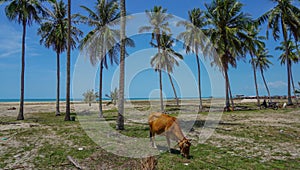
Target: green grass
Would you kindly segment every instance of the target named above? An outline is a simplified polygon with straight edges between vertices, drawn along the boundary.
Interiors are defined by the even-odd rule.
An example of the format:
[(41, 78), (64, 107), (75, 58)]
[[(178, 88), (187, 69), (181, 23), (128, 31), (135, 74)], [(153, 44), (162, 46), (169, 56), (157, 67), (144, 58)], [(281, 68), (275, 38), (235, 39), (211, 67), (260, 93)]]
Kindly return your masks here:
[(158, 165), (158, 169), (186, 169), (188, 170), (193, 169), (197, 170), (198, 169), (267, 169), (265, 170), (272, 169), (299, 169), (300, 159), (294, 160), (284, 160), (286, 161), (278, 160), (271, 160), (266, 162), (262, 162), (262, 160), (258, 157), (250, 157), (252, 158), (246, 157), (236, 156), (232, 155), (232, 151), (231, 148), (224, 147), (220, 148), (205, 144), (199, 144), (199, 145), (191, 147), (190, 153), (192, 157), (191, 159), (182, 158), (182, 156), (178, 154), (173, 154), (165, 153), (160, 156)]
[[(211, 138), (203, 144), (193, 143), (190, 153), (191, 159), (186, 159), (181, 156), (177, 150), (172, 153), (165, 152), (156, 157), (158, 161), (157, 165), (158, 169), (300, 169), (300, 160), (299, 155), (295, 158), (290, 152), (283, 150), (278, 150), (279, 143), (286, 142), (293, 144), (298, 144), (300, 127), (296, 122), (289, 124), (291, 126), (265, 126), (263, 122), (244, 123), (244, 122), (237, 123), (234, 121), (242, 121), (252, 118), (254, 114), (260, 116), (272, 116), (272, 114), (290, 114), (294, 109), (276, 110), (278, 111), (268, 110), (246, 111), (239, 111), (224, 113), (222, 122), (216, 130), (216, 133), (226, 136), (238, 138), (247, 139), (246, 141), (233, 141), (231, 138), (225, 139), (214, 137)], [(75, 167), (65, 158), (69, 155), (76, 159), (80, 164), (85, 166), (89, 169), (99, 169), (99, 165), (105, 165), (110, 169), (139, 169), (139, 165), (140, 159), (136, 159), (121, 157), (105, 151), (96, 144), (87, 135), (80, 125), (78, 118), (74, 113), (72, 115), (77, 117), (75, 121), (64, 121), (64, 114), (56, 118), (54, 113), (26, 114), (26, 120), (22, 121), (17, 121), (11, 117), (4, 117), (0, 122), (3, 125), (11, 123), (30, 123), (33, 127), (21, 129), (13, 129), (0, 131), (0, 139), (3, 137), (8, 137), (8, 141), (1, 141), (0, 145), (2, 149), (0, 157), (0, 169), (3, 169), (25, 155), (29, 153), (31, 159), (25, 160), (34, 165), (34, 169), (71, 169)], [(141, 138), (148, 138), (149, 134), (149, 128), (146, 122), (142, 123), (129, 122), (121, 133), (127, 136)], [(114, 129), (116, 125), (117, 112), (115, 108), (104, 112), (104, 117)], [(173, 117), (178, 115), (176, 107), (171, 106), (166, 109), (172, 112)], [(203, 120), (198, 120), (194, 127), (201, 129), (203, 125)], [(268, 150), (274, 158), (266, 159), (263, 154)], [(252, 149), (257, 146), (264, 146), (259, 150)], [(206, 116), (208, 112), (202, 112), (200, 116)], [(230, 120), (233, 115), (238, 120)], [(283, 123), (277, 123), (280, 125), (287, 125)], [(15, 158), (19, 153), (20, 158)], [(148, 108), (139, 107), (143, 110)], [(16, 144), (9, 144), (13, 141)], [(83, 121), (85, 116), (81, 116)], [(83, 148), (83, 150), (78, 150), (78, 148)], [(247, 142), (248, 139), (253, 142)], [(96, 120), (96, 112), (94, 116)]]

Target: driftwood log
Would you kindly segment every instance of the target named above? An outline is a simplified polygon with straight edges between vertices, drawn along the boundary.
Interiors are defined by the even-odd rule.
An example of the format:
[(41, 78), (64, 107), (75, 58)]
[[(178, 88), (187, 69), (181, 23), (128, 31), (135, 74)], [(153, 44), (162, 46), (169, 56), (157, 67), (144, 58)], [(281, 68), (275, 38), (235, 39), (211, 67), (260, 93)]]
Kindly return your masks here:
[(83, 167), (79, 165), (79, 163), (74, 159), (70, 156), (67, 156), (67, 159), (77, 168), (81, 170), (83, 169)]

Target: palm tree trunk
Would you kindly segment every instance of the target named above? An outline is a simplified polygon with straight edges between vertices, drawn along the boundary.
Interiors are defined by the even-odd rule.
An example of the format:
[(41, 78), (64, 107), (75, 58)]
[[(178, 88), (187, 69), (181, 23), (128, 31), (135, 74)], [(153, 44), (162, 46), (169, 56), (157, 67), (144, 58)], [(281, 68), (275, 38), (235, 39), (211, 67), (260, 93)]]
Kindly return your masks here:
[(260, 68), (262, 78), (266, 89), (267, 91), (270, 102), (272, 102), (272, 101), (269, 89), (266, 82), (263, 71), (262, 67), (261, 70)]
[(285, 54), (287, 62), (287, 72), (288, 76), (287, 74), (288, 80), (288, 101), (287, 105), (293, 105), (291, 98), (291, 89), (290, 84), (291, 86), (290, 78), (290, 74), (289, 70), (290, 64), (288, 56), (290, 55), (288, 55), (289, 53), (287, 39), (287, 29), (283, 18), (281, 16), (281, 23), (284, 40), (285, 48)]
[(125, 37), (126, 19), (126, 7), (125, 0), (120, 0), (121, 19), (121, 23), (120, 34), (121, 41), (120, 58), (120, 72), (119, 87), (119, 91), (118, 114), (117, 125), (116, 129), (119, 130), (124, 130), (124, 85), (125, 79), (124, 81), (125, 71), (125, 41), (126, 35)]
[[(164, 112), (163, 97), (163, 93), (162, 89), (163, 91), (162, 82), (162, 72), (160, 67), (159, 70), (159, 76), (160, 92), (160, 98), (161, 112)], [(160, 33), (160, 31), (159, 31), (157, 32), (156, 33), (156, 38), (157, 44), (158, 54), (162, 55), (161, 54), (161, 51), (160, 46), (161, 48), (160, 43), (160, 36), (161, 38)]]
[(23, 115), (24, 107), (24, 84), (25, 68), (25, 46), (26, 30), (26, 21), (27, 20), (23, 19), (23, 27), (22, 44), (22, 54), (21, 58), (22, 56), (21, 67), (21, 89), (20, 100), (20, 104), (19, 113), (17, 117), (17, 120), (24, 120), (24, 113)]
[(201, 76), (200, 72), (201, 74), (201, 69), (199, 59), (198, 53), (197, 52), (196, 57), (198, 72), (198, 87), (199, 101), (199, 112), (201, 112), (203, 108), (202, 103), (201, 87)]
[(159, 70), (159, 77), (160, 91), (160, 98), (161, 112), (164, 112), (163, 98), (163, 94), (162, 91), (163, 93), (162, 88), (163, 90), (162, 83), (162, 72), (163, 71)]
[(290, 73), (291, 79), (293, 91), (293, 93), (295, 97), (296, 104), (298, 105), (298, 100), (296, 96), (296, 90), (294, 84), (293, 76), (292, 71), (292, 64), (289, 71), (290, 71)]
[[(159, 73), (159, 78), (160, 94), (160, 102), (161, 112), (164, 112), (163, 99), (163, 93), (162, 88), (163, 90), (162, 83), (162, 73), (161, 68), (158, 69)], [(161, 48), (160, 43), (160, 30), (156, 30), (158, 31), (154, 34), (156, 34), (156, 38), (157, 44), (158, 54), (161, 55), (161, 51), (160, 46)]]
[(102, 103), (102, 94), (103, 82), (102, 84), (103, 80), (103, 60), (101, 60), (100, 64), (99, 79), (99, 118), (103, 118)]
[(60, 105), (59, 101), (60, 103), (60, 54), (61, 53), (57, 52), (57, 87), (56, 102), (56, 116), (60, 116), (60, 108), (59, 103)]
[(179, 106), (179, 100), (177, 96), (176, 89), (175, 89), (171, 75), (168, 73), (168, 76), (173, 90), (176, 101), (176, 105)]
[(225, 91), (226, 89), (225, 93), (226, 97), (225, 95), (225, 107), (228, 112), (230, 107), (229, 98), (229, 84), (228, 80), (229, 82), (227, 70), (228, 69), (224, 68), (224, 72), (225, 82)]
[(228, 79), (228, 89), (230, 97), (231, 104), (232, 108), (231, 111), (235, 110), (234, 109), (234, 103), (232, 94), (231, 90), (231, 86), (229, 81), (229, 77)]
[(66, 86), (66, 108), (65, 121), (69, 121), (71, 120), (70, 117), (70, 69), (71, 47), (71, 0), (68, 0), (68, 32), (67, 36), (68, 40), (67, 51), (67, 69)]
[(290, 58), (289, 60), (287, 56), (287, 67), (288, 81), (288, 104), (286, 105), (293, 105), (291, 97), (291, 72), (290, 71), (291, 63)]
[[(256, 71), (255, 65), (256, 64), (252, 63), (253, 72), (254, 78), (255, 87), (256, 93), (257, 102), (257, 106), (260, 107), (260, 102), (258, 88), (257, 80)], [(251, 54), (251, 59), (253, 62), (253, 58)]]

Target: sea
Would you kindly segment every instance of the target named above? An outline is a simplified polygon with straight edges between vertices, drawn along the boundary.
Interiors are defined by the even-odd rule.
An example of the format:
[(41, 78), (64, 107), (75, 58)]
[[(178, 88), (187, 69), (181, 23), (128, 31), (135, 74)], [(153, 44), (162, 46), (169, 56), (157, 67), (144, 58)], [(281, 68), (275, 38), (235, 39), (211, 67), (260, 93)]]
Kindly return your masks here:
[[(50, 98), (48, 99), (24, 99), (25, 102), (55, 102), (56, 100), (55, 98), (53, 99), (54, 98), (50, 99)], [(149, 98), (151, 99), (147, 98), (125, 98), (125, 100), (139, 101), (148, 100), (159, 100), (159, 98)], [(7, 102), (18, 102), (21, 100), (19, 99), (0, 99), (0, 103)], [(82, 99), (70, 99), (70, 101), (74, 102), (78, 101), (79, 102), (84, 100)], [(197, 99), (197, 97), (190, 97), (188, 98), (179, 98), (182, 99)], [(110, 99), (108, 98), (104, 98), (101, 100), (106, 101), (110, 101)], [(167, 100), (171, 100), (175, 98), (169, 97), (171, 98), (167, 98)], [(64, 99), (60, 99), (60, 101), (67, 101)], [(204, 98), (206, 98), (205, 96)]]
[[(57, 100), (55, 99), (24, 99), (25, 102), (54, 102)], [(19, 99), (0, 99), (0, 103), (3, 102), (18, 102), (21, 100)], [(83, 101), (83, 99), (70, 99), (70, 101)], [(66, 99), (60, 99), (60, 101), (66, 101)], [(102, 99), (105, 100), (110, 100), (108, 99)]]

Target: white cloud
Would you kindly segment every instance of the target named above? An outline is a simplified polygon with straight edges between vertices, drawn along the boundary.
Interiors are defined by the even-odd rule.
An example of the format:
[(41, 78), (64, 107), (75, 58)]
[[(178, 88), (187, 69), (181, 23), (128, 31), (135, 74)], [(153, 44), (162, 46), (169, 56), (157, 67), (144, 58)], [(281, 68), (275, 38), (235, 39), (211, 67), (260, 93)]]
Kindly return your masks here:
[(273, 82), (269, 82), (268, 85), (270, 88), (280, 88), (287, 87), (287, 83), (282, 81), (277, 81)]
[(1, 43), (0, 50), (0, 58), (8, 57), (21, 52), (21, 40), (22, 34), (14, 29), (13, 27), (6, 25), (0, 25), (0, 31), (1, 29), (0, 36), (0, 45)]
[[(0, 45), (1, 43), (0, 50), (0, 59), (3, 58), (18, 56), (21, 54), (22, 44), (22, 32), (17, 30), (12, 26), (3, 24), (4, 25), (0, 25), (0, 31), (1, 29), (0, 36)], [(41, 56), (40, 51), (37, 47), (41, 46), (40, 45), (35, 39), (35, 37), (31, 37), (27, 34), (25, 47), (26, 49), (26, 56)]]

